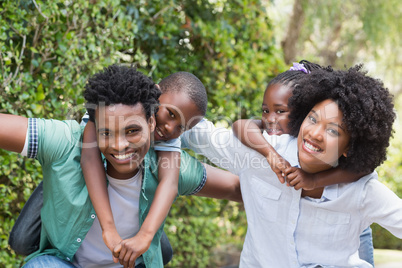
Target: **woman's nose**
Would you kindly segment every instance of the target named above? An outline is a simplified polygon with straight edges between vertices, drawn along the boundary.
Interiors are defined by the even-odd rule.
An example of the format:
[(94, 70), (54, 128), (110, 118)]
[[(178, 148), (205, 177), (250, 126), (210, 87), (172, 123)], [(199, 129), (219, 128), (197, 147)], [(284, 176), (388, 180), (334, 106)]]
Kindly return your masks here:
[(310, 131), (309, 129), (309, 134), (313, 139), (318, 140), (322, 140), (323, 138), (323, 133), (325, 130), (325, 129), (322, 125), (318, 124), (316, 125), (311, 126)]

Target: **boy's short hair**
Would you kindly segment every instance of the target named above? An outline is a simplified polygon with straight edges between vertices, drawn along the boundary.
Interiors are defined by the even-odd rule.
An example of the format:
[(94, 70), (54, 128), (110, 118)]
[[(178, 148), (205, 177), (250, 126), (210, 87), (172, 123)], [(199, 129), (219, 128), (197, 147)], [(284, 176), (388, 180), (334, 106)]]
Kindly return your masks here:
[(87, 102), (86, 107), (91, 121), (94, 121), (95, 117), (95, 109), (100, 104), (108, 106), (115, 104), (122, 104), (132, 106), (141, 103), (147, 120), (157, 112), (159, 103), (158, 99), (160, 95), (160, 91), (156, 86), (152, 79), (146, 76), (134, 68), (120, 65), (112, 65), (91, 77), (85, 87), (84, 96)]
[(183, 92), (187, 94), (192, 101), (194, 102), (202, 116), (205, 116), (207, 110), (207, 106), (208, 102), (206, 89), (202, 82), (194, 75), (190, 73), (186, 72), (177, 72), (172, 74), (161, 80), (161, 82), (159, 83), (162, 93), (175, 92), (179, 93)]
[(380, 80), (375, 79), (368, 76), (362, 70), (362, 65), (358, 65), (348, 70), (341, 70), (337, 71), (329, 70), (316, 70), (305, 76), (298, 83), (289, 102), (289, 106), (291, 110), (289, 117), (290, 121), (289, 126), (291, 135), (297, 136), (303, 121), (312, 108), (318, 103), (328, 99), (335, 101), (338, 105), (343, 114), (343, 121), (346, 127), (347, 132), (350, 136), (349, 148), (347, 153), (347, 157), (342, 156), (339, 160), (339, 168), (346, 169), (357, 172), (371, 172), (386, 159), (386, 150), (389, 145), (389, 140), (393, 133), (392, 126), (396, 116), (394, 110), (393, 97)]

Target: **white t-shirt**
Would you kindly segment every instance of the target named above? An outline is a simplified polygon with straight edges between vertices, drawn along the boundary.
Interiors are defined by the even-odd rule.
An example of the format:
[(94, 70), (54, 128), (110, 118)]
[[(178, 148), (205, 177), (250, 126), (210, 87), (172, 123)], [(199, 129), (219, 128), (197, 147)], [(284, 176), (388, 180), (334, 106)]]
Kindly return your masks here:
[(154, 150), (157, 151), (164, 151), (177, 152), (181, 153), (181, 143), (180, 138), (175, 138), (177, 139), (173, 139), (166, 141), (155, 141), (154, 144)]
[[(140, 228), (139, 221), (139, 198), (141, 190), (142, 178), (142, 172), (141, 170), (133, 177), (126, 180), (115, 179), (107, 175), (109, 181), (108, 190), (109, 197), (116, 228), (122, 239), (130, 238), (136, 235)], [(96, 218), (93, 224), (75, 255), (75, 263), (73, 263), (79, 267), (92, 268), (101, 268), (122, 267), (121, 264), (113, 262), (112, 254), (103, 241), (101, 227), (98, 218)], [(142, 257), (136, 260), (136, 264), (142, 262)]]

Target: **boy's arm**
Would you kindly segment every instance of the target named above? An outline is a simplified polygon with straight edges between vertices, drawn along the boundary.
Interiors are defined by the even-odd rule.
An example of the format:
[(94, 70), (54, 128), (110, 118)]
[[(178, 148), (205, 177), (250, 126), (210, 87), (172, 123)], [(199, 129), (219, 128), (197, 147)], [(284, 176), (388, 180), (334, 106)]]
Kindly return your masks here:
[(232, 126), (233, 131), (235, 135), (242, 143), (251, 148), (255, 150), (261, 154), (266, 158), (272, 169), (276, 174), (279, 180), (283, 183), (285, 182), (283, 175), (284, 170), (288, 167), (290, 167), (290, 164), (278, 154), (274, 148), (269, 144), (262, 134), (262, 128), (261, 121), (255, 120), (246, 120), (237, 120)]
[(129, 267), (136, 262), (134, 260), (144, 253), (149, 247), (156, 233), (168, 215), (171, 206), (178, 193), (178, 187), (180, 168), (180, 152), (170, 151), (157, 151), (158, 157), (158, 178), (159, 182), (149, 211), (138, 233), (132, 238), (123, 240), (120, 246), (115, 251), (115, 256), (119, 254), (120, 264), (125, 264), (124, 260), (129, 260)]
[(25, 142), (27, 131), (28, 123), (28, 119), (24, 117), (14, 115), (4, 114), (0, 114), (0, 148), (6, 150), (15, 152), (20, 153), (23, 149)]
[(83, 138), (83, 146), (81, 156), (81, 165), (88, 191), (90, 197), (102, 229), (102, 233), (103, 239), (107, 247), (113, 252), (113, 250), (122, 240), (117, 232), (114, 221), (108, 196), (105, 171), (101, 157), (100, 151), (97, 145), (96, 132), (95, 124), (89, 120), (85, 128)]

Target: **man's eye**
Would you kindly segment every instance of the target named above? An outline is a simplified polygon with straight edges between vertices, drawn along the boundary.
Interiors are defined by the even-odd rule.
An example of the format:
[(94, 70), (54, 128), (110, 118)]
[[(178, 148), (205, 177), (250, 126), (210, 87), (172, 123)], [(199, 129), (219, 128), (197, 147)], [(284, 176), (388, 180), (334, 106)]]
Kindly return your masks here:
[(108, 132), (103, 132), (99, 134), (102, 135), (100, 136), (106, 137), (110, 136), (110, 133)]
[(283, 110), (279, 110), (275, 113), (281, 114), (287, 112)]
[(134, 134), (138, 132), (140, 130), (136, 129), (129, 129), (128, 131), (127, 129), (127, 134)]
[(269, 110), (265, 109), (262, 110), (264, 114), (268, 114), (269, 112)]
[(172, 118), (175, 118), (174, 112), (173, 114), (170, 110), (169, 112), (169, 116)]

